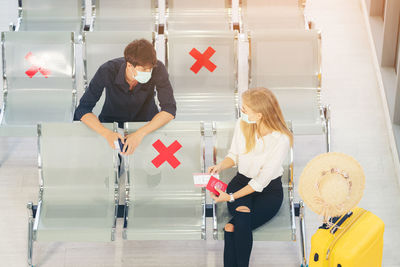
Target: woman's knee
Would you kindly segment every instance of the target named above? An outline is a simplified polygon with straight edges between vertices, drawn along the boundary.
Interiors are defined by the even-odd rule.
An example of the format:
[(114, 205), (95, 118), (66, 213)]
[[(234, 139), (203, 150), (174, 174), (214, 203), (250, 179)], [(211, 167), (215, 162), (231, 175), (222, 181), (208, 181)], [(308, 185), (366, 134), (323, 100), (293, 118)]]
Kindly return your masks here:
[(250, 230), (251, 232), (251, 211), (249, 207), (245, 206), (240, 206), (236, 208), (235, 213), (236, 211), (235, 218), (235, 225), (236, 231), (245, 231)]
[(225, 226), (225, 231), (228, 232), (234, 232), (234, 225), (230, 223), (227, 223)]
[(236, 211), (241, 212), (243, 212), (250, 213), (250, 209), (246, 206), (240, 206), (236, 208)]

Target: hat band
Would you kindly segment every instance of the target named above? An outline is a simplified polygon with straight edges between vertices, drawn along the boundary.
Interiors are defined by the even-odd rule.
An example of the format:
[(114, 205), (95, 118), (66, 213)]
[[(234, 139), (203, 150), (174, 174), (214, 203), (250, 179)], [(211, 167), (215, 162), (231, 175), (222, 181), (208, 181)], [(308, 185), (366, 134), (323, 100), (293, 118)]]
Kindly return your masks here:
[[(318, 194), (315, 198), (316, 202), (320, 205), (321, 205), (322, 211), (321, 215), (327, 220), (327, 215), (331, 213), (332, 210), (335, 210), (345, 212), (343, 209), (344, 209), (344, 204), (349, 198), (350, 200), (352, 186), (352, 182), (347, 172), (344, 171), (337, 168), (332, 168), (328, 171), (324, 171), (321, 173), (321, 177), (317, 180), (316, 187)], [(321, 195), (320, 188), (320, 181), (322, 177), (329, 173), (336, 173), (342, 176), (348, 183), (348, 185), (349, 191), (345, 201), (339, 204), (335, 204), (333, 205), (325, 202)]]
[(342, 176), (348, 183), (349, 187), (349, 191), (348, 198), (350, 197), (352, 186), (352, 181), (351, 181), (349, 176), (348, 173), (342, 170), (340, 170), (337, 168), (332, 168), (328, 171), (322, 171), (321, 176), (317, 181), (316, 186), (319, 194), (320, 192), (320, 181), (322, 178), (322, 176), (324, 176), (330, 172), (331, 174), (336, 173)]

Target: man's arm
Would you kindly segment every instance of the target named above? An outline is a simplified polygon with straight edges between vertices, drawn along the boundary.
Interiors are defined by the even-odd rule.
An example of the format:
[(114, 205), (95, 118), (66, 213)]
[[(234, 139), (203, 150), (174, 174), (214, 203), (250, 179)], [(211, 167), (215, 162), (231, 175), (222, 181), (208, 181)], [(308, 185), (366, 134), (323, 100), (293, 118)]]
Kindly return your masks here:
[(107, 76), (107, 71), (104, 63), (96, 72), (85, 91), (80, 100), (78, 106), (75, 111), (74, 116), (74, 120), (77, 121), (82, 120), (83, 116), (89, 113), (92, 113), (92, 111), (102, 94), (105, 87), (104, 76)]
[(119, 138), (121, 139), (122, 143), (124, 143), (124, 139), (122, 135), (119, 133), (114, 132), (104, 127), (96, 116), (92, 113), (87, 113), (81, 117), (81, 121), (87, 125), (89, 127), (102, 136), (106, 139), (110, 146), (110, 147), (114, 148), (114, 141), (118, 139)]
[(171, 114), (165, 111), (162, 111), (160, 112), (154, 116), (152, 120), (138, 130), (138, 132), (142, 132), (145, 136), (146, 135), (158, 129), (163, 126), (169, 122), (174, 119), (174, 116)]
[(85, 91), (75, 112), (74, 116), (74, 120), (80, 120), (90, 128), (105, 138), (111, 147), (114, 148), (114, 141), (119, 137), (123, 142), (123, 137), (119, 134), (115, 133), (112, 131), (104, 127), (96, 116), (92, 112), (94, 107), (100, 98), (103, 92), (105, 86), (104, 77), (107, 76), (107, 69), (104, 63), (96, 72), (94, 76), (90, 82), (88, 87)]
[(156, 130), (169, 122), (175, 117), (176, 111), (176, 103), (173, 94), (173, 90), (169, 80), (167, 71), (163, 63), (158, 60), (157, 66), (157, 70), (155, 69), (153, 73), (157, 92), (157, 96), (160, 103), (161, 111), (153, 117), (151, 121), (141, 128), (127, 137), (126, 144), (124, 145), (123, 152), (128, 147), (127, 151), (123, 154), (127, 155), (132, 154), (137, 147), (141, 142), (144, 137), (148, 134)]

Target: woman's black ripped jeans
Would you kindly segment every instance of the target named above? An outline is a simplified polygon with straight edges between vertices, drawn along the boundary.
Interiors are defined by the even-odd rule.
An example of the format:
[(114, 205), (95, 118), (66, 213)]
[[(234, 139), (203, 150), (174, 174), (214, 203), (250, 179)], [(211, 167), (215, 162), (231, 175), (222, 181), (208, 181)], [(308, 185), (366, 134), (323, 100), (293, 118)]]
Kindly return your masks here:
[[(228, 222), (233, 225), (233, 232), (225, 230), (224, 239), (225, 237), (224, 254), (224, 267), (248, 267), (253, 241), (252, 230), (264, 224), (276, 215), (279, 210), (283, 200), (283, 190), (280, 176), (272, 181), (262, 192), (255, 192), (238, 199), (231, 203), (227, 203), (230, 214), (234, 217)], [(246, 186), (251, 179), (237, 172), (237, 174), (228, 185), (226, 192), (233, 193)], [(238, 207), (241, 211), (237, 211)]]

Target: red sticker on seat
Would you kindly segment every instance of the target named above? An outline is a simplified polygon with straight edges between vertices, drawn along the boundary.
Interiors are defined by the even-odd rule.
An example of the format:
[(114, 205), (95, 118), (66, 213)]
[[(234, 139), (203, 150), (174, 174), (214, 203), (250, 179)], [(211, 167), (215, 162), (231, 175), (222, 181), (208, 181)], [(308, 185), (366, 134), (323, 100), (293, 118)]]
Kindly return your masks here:
[(160, 153), (157, 157), (152, 160), (152, 162), (156, 168), (160, 167), (166, 160), (174, 169), (180, 165), (181, 164), (180, 162), (174, 155), (182, 146), (179, 142), (175, 140), (171, 145), (167, 147), (159, 140), (157, 140), (154, 144), (153, 142), (153, 147)]
[(36, 66), (33, 59), (34, 59), (32, 52), (29, 52), (25, 57), (25, 58), (32, 66), (24, 73), (31, 78), (36, 75), (37, 72), (40, 72), (46, 79), (51, 73), (51, 71), (42, 67), (43, 66)]
[(204, 53), (203, 54), (199, 52), (196, 48), (194, 48), (188, 53), (197, 60), (191, 67), (190, 70), (192, 70), (196, 75), (199, 71), (203, 67), (207, 68), (210, 72), (213, 72), (216, 68), (217, 66), (209, 60), (214, 53), (216, 52), (212, 47), (208, 47)]

